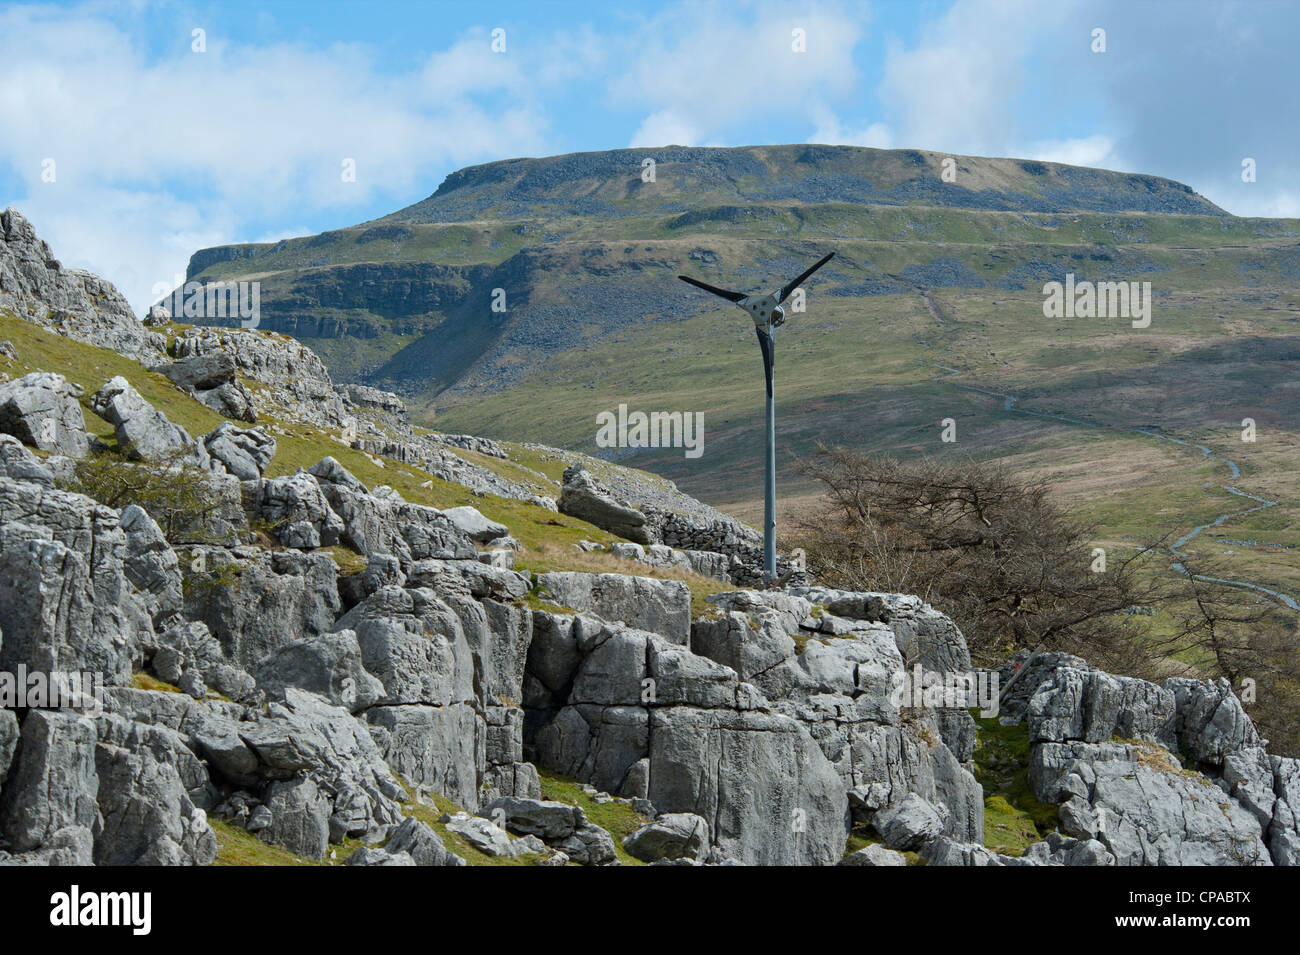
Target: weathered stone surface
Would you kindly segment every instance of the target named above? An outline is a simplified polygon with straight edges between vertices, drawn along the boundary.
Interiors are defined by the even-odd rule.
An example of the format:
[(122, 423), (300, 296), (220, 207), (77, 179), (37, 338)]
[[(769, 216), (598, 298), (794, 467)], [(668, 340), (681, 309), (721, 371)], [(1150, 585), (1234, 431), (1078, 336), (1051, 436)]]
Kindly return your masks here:
[(581, 808), (558, 802), (512, 797), (503, 797), (490, 802), (480, 810), (479, 814), (492, 820), (509, 831), (526, 835), (534, 835), (549, 843), (565, 839), (571, 836), (588, 822)]
[(1177, 708), (1177, 740), (1179, 748), (1199, 763), (1220, 766), (1227, 755), (1245, 748), (1261, 745), (1258, 733), (1226, 680), (1221, 679), (1214, 683), (1178, 678), (1165, 681), (1165, 689), (1174, 692)]
[(351, 854), (345, 861), (345, 866), (412, 866), (416, 865), (411, 855), (405, 852), (396, 852), (390, 849), (374, 849), (366, 847), (362, 847)]
[(134, 504), (121, 510), (120, 525), (125, 536), (125, 547), (123, 555), (123, 569), (127, 579), (155, 624), (160, 624), (180, 612), (183, 604), (182, 577), (177, 556), (166, 540), (159, 526), (147, 512)]
[(384, 694), (384, 685), (363, 668), (361, 650), (354, 632), (342, 630), (286, 645), (274, 651), (258, 662), (254, 668), (258, 686), (273, 696), (281, 696), (285, 687), (297, 687), (320, 695), (336, 706), (358, 713), (377, 703)]
[(379, 496), (369, 491), (333, 458), (325, 458), (310, 468), (310, 473), (317, 478), (330, 506), (342, 522), (341, 535), (343, 542), (358, 552), (367, 555), (383, 553), (396, 556), (403, 564), (428, 558), (477, 560), (477, 552), (472, 541), (439, 511), (433, 508), (407, 502), (394, 494)]
[(9, 208), (0, 215), (0, 308), (10, 310), (17, 316), (66, 337), (109, 349), (126, 356), (153, 361), (161, 353), (165, 339), (161, 334), (147, 329), (136, 319), (128, 302), (110, 282), (88, 272), (63, 267), (46, 243), (38, 238), (30, 222), (15, 209)]
[(288, 547), (306, 549), (337, 544), (345, 527), (344, 521), (334, 512), (313, 475), (300, 469), (293, 475), (264, 480), (259, 484), (258, 514), (279, 542)]
[(204, 463), (206, 456), (183, 428), (170, 422), (164, 414), (150, 405), (124, 377), (116, 376), (103, 385), (91, 398), (92, 410), (113, 425), (119, 447), (135, 458), (158, 459), (169, 459), (192, 452), (196, 461)]
[(0, 477), (6, 477), (16, 481), (35, 483), (49, 487), (54, 485), (54, 474), (48, 466), (33, 454), (16, 438), (8, 434), (0, 434)]
[(260, 704), (263, 700), (251, 675), (228, 660), (221, 645), (201, 621), (180, 621), (169, 627), (158, 636), (156, 648), (149, 662), (149, 669), (164, 682), (174, 685), (196, 699), (204, 699), (210, 690), (235, 701), (250, 704)]
[(94, 865), (93, 851), (94, 839), (90, 829), (79, 826), (71, 826), (57, 831), (46, 840), (38, 850), (23, 853), (13, 854), (0, 850), (0, 866), (56, 866), (61, 867)]
[(274, 436), (259, 428), (241, 429), (235, 427), (228, 422), (224, 422), (201, 440), (213, 465), (221, 467), (241, 481), (252, 481), (260, 479), (275, 455), (277, 444)]
[(611, 835), (604, 829), (588, 821), (568, 837), (557, 841), (553, 847), (563, 853), (571, 860), (581, 865), (599, 866), (615, 862), (617, 858), (615, 844)]
[(17, 719), (12, 710), (5, 708), (0, 708), (0, 788), (2, 788), (18, 744), (20, 733), (20, 729)]
[(619, 502), (610, 491), (580, 465), (576, 464), (565, 469), (559, 506), (560, 512), (578, 518), (626, 539), (643, 544), (651, 543), (646, 528), (646, 515), (638, 509)]
[(9, 844), (19, 852), (35, 849), (60, 830), (69, 827), (93, 828), (99, 824), (99, 810), (96, 801), (100, 785), (95, 756), (96, 730), (91, 718), (61, 711), (31, 710), (23, 721), (17, 756), (10, 768), (0, 799), (0, 825)]
[(267, 791), (266, 806), (271, 816), (271, 823), (259, 832), (259, 838), (266, 842), (279, 845), (295, 853), (312, 858), (321, 858), (328, 849), (332, 803), (311, 778), (300, 777), (290, 780), (273, 782)]
[(81, 392), (80, 387), (72, 385), (62, 375), (45, 372), (34, 372), (16, 380), (0, 383), (0, 431), (13, 436), (28, 445), (76, 458), (84, 457), (89, 452), (89, 442), (81, 409), (77, 399)]
[(233, 357), (226, 351), (202, 355), (196, 355), (173, 362), (155, 366), (152, 370), (160, 372), (183, 388), (197, 390), (205, 390), (215, 388), (222, 384), (234, 381), (236, 376), (236, 367)]
[(486, 543), (509, 533), (509, 528), (505, 525), (487, 518), (475, 508), (468, 504), (443, 511), (443, 515), (465, 535), (480, 543)]
[(906, 857), (901, 853), (873, 843), (848, 855), (838, 865), (843, 866), (898, 867), (907, 866)]
[(612, 574), (597, 574), (574, 572), (555, 572), (538, 575), (539, 588), (559, 605), (594, 614), (606, 620), (623, 622), (629, 626), (657, 633), (675, 643), (686, 645), (690, 640), (690, 589), (682, 582)]
[(442, 594), (465, 593), (480, 599), (489, 598), (500, 601), (520, 599), (528, 593), (530, 586), (529, 578), (512, 570), (492, 566), (476, 560), (452, 560), (427, 559), (412, 561), (408, 566), (408, 586), (428, 587)]
[(662, 813), (649, 823), (627, 837), (623, 844), (629, 854), (644, 861), (651, 862), (661, 859), (678, 859), (685, 858), (701, 862), (708, 857), (710, 845), (709, 833), (707, 821), (697, 815), (689, 813)]
[(916, 849), (942, 834), (944, 825), (943, 816), (936, 808), (914, 793), (910, 793), (899, 803), (876, 814), (872, 824), (880, 834), (886, 846), (898, 850)]
[(1027, 706), (1030, 738), (1034, 742), (1061, 742), (1072, 740), (1103, 742), (1116, 737), (1154, 741), (1167, 747), (1175, 745), (1175, 697), (1172, 691), (1139, 679), (1114, 677), (1096, 670), (1063, 667), (1056, 669), (1051, 679), (1041, 684)]
[(379, 749), (388, 765), (412, 783), (426, 786), (471, 809), (477, 808), (479, 795), (478, 767), (484, 765), (484, 734), (480, 718), (467, 703), (443, 706), (412, 705), (371, 707), (365, 714)]
[(1176, 758), (1155, 744), (1081, 743), (1065, 744), (1043, 743), (1031, 750), (1030, 781), (1038, 797), (1047, 801), (1062, 801), (1062, 796), (1073, 796), (1087, 802), (1097, 819), (1097, 840), (1114, 855), (1118, 865), (1271, 865), (1259, 820), (1205, 777), (1183, 772)]
[(466, 865), (465, 860), (448, 850), (431, 827), (413, 817), (407, 817), (392, 832), (386, 845), (388, 851), (394, 853), (406, 853), (417, 866), (440, 866), (453, 867)]
[(195, 782), (202, 772), (191, 755), (178, 744), (156, 743), (160, 730), (108, 715), (101, 720), (100, 739), (93, 752), (99, 782), (97, 800), (102, 821), (95, 828), (94, 858), (97, 865), (209, 865), (217, 858), (217, 842), (203, 810), (194, 805), (182, 776), (182, 766)]
[[(239, 328), (192, 327), (182, 330), (171, 343), (171, 357), (180, 362), (197, 357), (208, 358), (224, 354), (233, 359), (236, 373), (263, 386), (246, 395), (258, 412), (284, 419), (302, 421), (319, 427), (356, 428), (356, 419), (347, 409), (320, 357), (300, 342), (283, 335), (268, 334), (259, 330)], [(251, 416), (233, 415), (244, 420), (253, 420)], [(199, 395), (211, 394), (200, 390)], [(217, 390), (228, 387), (220, 384)]]
[(475, 816), (462, 812), (458, 812), (450, 817), (446, 824), (449, 831), (456, 833), (480, 851), (491, 856), (513, 857), (518, 854), (508, 833), (487, 819)]
[(98, 671), (108, 683), (127, 681), (133, 661), (153, 639), (149, 615), (128, 584), (123, 564), (126, 542), (117, 513), (85, 497), (37, 485), (0, 478), (0, 629), (5, 635), (0, 647), (0, 670), (14, 671), (21, 662), (33, 671)]
[(1276, 798), (1273, 817), (1266, 834), (1268, 839), (1269, 848), (1275, 864), (1291, 866), (1300, 865), (1300, 759), (1271, 756), (1270, 761), (1273, 775)]
[(191, 578), (184, 597), (185, 616), (206, 623), (232, 663), (251, 670), (264, 657), (282, 647), (332, 630), (341, 607), (337, 581), (337, 566), (327, 554), (290, 551), (269, 552), (251, 547), (228, 548), (203, 546), (191, 548), (181, 558)]
[(430, 590), (386, 587), (373, 594), (337, 620), (335, 629), (351, 629), (356, 633), (365, 668), (384, 684), (383, 704), (417, 704), (440, 706), (473, 700), (473, 668), (471, 652), (456, 613)]

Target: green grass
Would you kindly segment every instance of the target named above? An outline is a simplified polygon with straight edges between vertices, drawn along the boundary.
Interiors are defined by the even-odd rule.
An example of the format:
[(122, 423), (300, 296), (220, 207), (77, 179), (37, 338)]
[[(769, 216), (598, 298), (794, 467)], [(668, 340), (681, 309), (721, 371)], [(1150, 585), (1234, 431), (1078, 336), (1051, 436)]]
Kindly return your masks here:
[(582, 791), (580, 783), (552, 772), (539, 770), (543, 799), (581, 807), (590, 822), (608, 831), (613, 838), (617, 856), (622, 865), (645, 865), (642, 861), (635, 858), (626, 852), (623, 846), (623, 840), (648, 822), (647, 818), (634, 811), (631, 806), (615, 800), (605, 803), (597, 803), (592, 796)]
[[(844, 855), (846, 857), (870, 845), (883, 845), (869, 826), (859, 824), (854, 826), (848, 836)], [(917, 852), (909, 850), (901, 853), (904, 857), (908, 866), (925, 866), (925, 861)]]
[(976, 779), (984, 788), (985, 845), (995, 852), (1018, 857), (1028, 846), (1045, 838), (1047, 832), (1057, 829), (1057, 806), (1040, 801), (1030, 789), (1027, 771), (1030, 745), (1027, 725), (1001, 726), (997, 717), (981, 718), (976, 710), (971, 712), (978, 726), (974, 758)]
[(297, 855), (283, 848), (265, 843), (239, 827), (210, 816), (208, 821), (216, 836), (218, 845), (218, 854), (214, 866), (319, 866), (327, 863)]
[(532, 854), (527, 854), (514, 858), (490, 855), (478, 849), (459, 835), (451, 831), (439, 819), (442, 814), (452, 815), (464, 810), (453, 801), (437, 793), (431, 794), (430, 799), (436, 806), (431, 808), (417, 801), (411, 788), (404, 782), (408, 795), (407, 814), (429, 825), (436, 833), (447, 849), (464, 859), (467, 865), (476, 867), (523, 866), (537, 865), (540, 857)]
[(149, 674), (142, 672), (135, 672), (132, 678), (132, 686), (136, 689), (175, 693), (183, 693), (180, 689)]

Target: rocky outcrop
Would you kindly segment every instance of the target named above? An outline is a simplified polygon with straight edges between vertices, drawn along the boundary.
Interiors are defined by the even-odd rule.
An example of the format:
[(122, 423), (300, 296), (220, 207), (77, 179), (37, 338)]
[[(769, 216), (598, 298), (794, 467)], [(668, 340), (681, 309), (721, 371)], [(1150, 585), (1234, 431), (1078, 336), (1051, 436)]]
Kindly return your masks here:
[(173, 459), (192, 452), (196, 462), (203, 463), (204, 459), (195, 442), (183, 428), (170, 422), (164, 414), (156, 409), (123, 377), (116, 376), (99, 389), (91, 398), (91, 410), (114, 426), (118, 446), (131, 457), (139, 459)]
[[(314, 352), (288, 336), (240, 328), (195, 328), (184, 329), (167, 347), (176, 364), (168, 367), (171, 374), (195, 381), (196, 396), (221, 413), (247, 421), (254, 421), (259, 413), (311, 423), (319, 427), (356, 428), (356, 420), (337, 391), (323, 363)], [(233, 376), (208, 389), (197, 388), (198, 384), (210, 384), (227, 369), (262, 386), (249, 393)], [(230, 414), (232, 397), (238, 404), (246, 400), (250, 408), (248, 414)]]
[(134, 316), (128, 303), (111, 283), (90, 273), (63, 267), (46, 243), (38, 238), (31, 223), (16, 210), (10, 207), (0, 215), (0, 308), (64, 336), (144, 361), (156, 360), (163, 350), (166, 341), (161, 334), (149, 330)]
[(241, 481), (254, 481), (262, 477), (274, 456), (277, 444), (274, 437), (262, 429), (239, 429), (225, 421), (217, 429), (203, 437), (203, 445), (211, 461)]
[[(178, 457), (201, 468), (223, 510), (222, 528), (164, 529), (144, 507), (109, 508), (62, 488), (73, 470), (66, 443), (34, 455), (47, 419), (74, 433), (77, 392), (58, 376), (30, 376), (4, 388), (13, 434), (0, 435), (0, 671), (95, 672), (104, 678), (66, 709), (0, 708), (0, 864), (210, 864), (218, 849), (211, 818), (317, 860), (351, 839), (367, 843), (348, 864), (461, 866), (452, 845), (538, 864), (613, 865), (623, 852), (652, 864), (987, 865), (1294, 864), (1300, 857), (1300, 763), (1271, 754), (1228, 684), (1175, 678), (1160, 684), (1106, 674), (1065, 653), (1024, 655), (1002, 671), (1001, 719), (1023, 725), (1030, 752), (1025, 778), (1037, 799), (1058, 807), (1058, 829), (1014, 859), (984, 846), (984, 794), (973, 773), (978, 730), (967, 700), (899, 695), (900, 676), (914, 671), (975, 675), (963, 635), (954, 622), (912, 595), (838, 591), (792, 578), (779, 588), (727, 590), (694, 607), (686, 584), (649, 575), (515, 571), (510, 528), (469, 505), (442, 511), (363, 483), (329, 456), (308, 469), (268, 479), (280, 424), (245, 429), (229, 422), (195, 441), (119, 377), (97, 392), (91, 403), (140, 459)], [(245, 379), (261, 383), (251, 394), (284, 417), (349, 430), (362, 406), (369, 424), (401, 416), (391, 397), (354, 391), (344, 404), (313, 354), (288, 341), (246, 330), (183, 331), (163, 371), (198, 397)], [(651, 567), (751, 580), (756, 534), (648, 479), (597, 481), (582, 466), (566, 475), (570, 506), (584, 493), (652, 543), (614, 545), (613, 554)], [(365, 438), (491, 488), (451, 447), (492, 455), (487, 444), (424, 439), (399, 421)], [(599, 805), (619, 800), (644, 818), (622, 843), (578, 807), (543, 797), (540, 769), (577, 780)], [(407, 813), (431, 792), (456, 804), (434, 828)], [(45, 262), (31, 283), (71, 281)], [(845, 858), (850, 835), (881, 840)]]
[(1061, 830), (1069, 836), (1099, 842), (1119, 865), (1249, 865), (1290, 864), (1294, 817), (1290, 810), (1288, 761), (1267, 755), (1248, 716), (1226, 682), (1211, 683), (1180, 678), (1167, 680), (1163, 685), (1105, 674), (1066, 654), (1040, 654), (1008, 664), (1003, 673), (1017, 679), (1017, 712), (1028, 724), (1031, 743), (1029, 781), (1039, 799), (1060, 805)]
[(253, 396), (238, 378), (235, 359), (229, 352), (221, 351), (187, 357), (177, 361), (156, 366), (153, 370), (161, 372), (203, 404), (226, 417), (252, 423), (257, 420)]
[[(764, 586), (762, 538), (755, 530), (683, 495), (670, 485), (671, 491), (659, 491), (641, 486), (615, 490), (597, 478), (580, 462), (569, 465), (564, 472), (559, 510), (633, 542), (613, 545), (616, 554), (654, 566), (683, 566), (697, 573), (729, 580), (740, 586)], [(778, 577), (789, 584), (798, 584), (806, 578), (801, 568), (783, 555), (778, 555)], [(628, 498), (629, 491), (642, 493), (651, 499), (634, 505)]]
[(21, 664), (33, 671), (99, 672), (110, 684), (130, 678), (132, 664), (154, 640), (149, 601), (138, 596), (126, 573), (127, 539), (119, 513), (82, 496), (34, 483), (0, 478), (0, 579), (4, 588), (0, 600), (0, 671), (14, 673)]
[(646, 527), (646, 515), (636, 508), (616, 500), (612, 493), (580, 465), (574, 464), (565, 469), (559, 507), (562, 513), (578, 518), (633, 542), (643, 544), (652, 542)]
[(13, 381), (0, 383), (0, 431), (13, 436), (22, 442), (40, 449), (75, 458), (85, 457), (89, 449), (89, 442), (78, 398), (81, 393), (80, 387), (70, 384), (62, 375), (36, 372)]
[(688, 642), (691, 623), (690, 589), (682, 582), (616, 574), (597, 574), (573, 572), (554, 572), (538, 575), (538, 588), (555, 603), (582, 612), (589, 612), (608, 620), (618, 621), (660, 634), (673, 642), (684, 644)]

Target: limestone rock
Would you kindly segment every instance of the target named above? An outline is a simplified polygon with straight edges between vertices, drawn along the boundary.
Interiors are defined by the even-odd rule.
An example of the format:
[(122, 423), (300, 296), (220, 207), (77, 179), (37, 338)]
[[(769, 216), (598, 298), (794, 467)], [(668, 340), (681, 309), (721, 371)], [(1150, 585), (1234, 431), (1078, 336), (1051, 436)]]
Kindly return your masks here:
[(887, 847), (899, 850), (917, 849), (943, 833), (943, 817), (935, 808), (915, 793), (910, 793), (899, 804), (876, 814), (873, 824)]
[(629, 626), (658, 633), (673, 642), (686, 645), (690, 638), (690, 590), (683, 582), (613, 574), (596, 574), (576, 572), (553, 572), (539, 575), (538, 586), (557, 604), (583, 612), (590, 612), (607, 620), (623, 622)]
[(272, 652), (257, 663), (255, 669), (258, 685), (273, 696), (282, 696), (285, 687), (297, 687), (320, 695), (334, 705), (359, 713), (378, 702), (384, 692), (383, 684), (363, 668), (361, 650), (354, 632), (343, 630), (286, 645)]
[(706, 820), (697, 815), (689, 813), (662, 813), (654, 821), (643, 826), (624, 840), (624, 847), (631, 855), (644, 861), (651, 862), (661, 859), (675, 859), (686, 858), (701, 862), (708, 857), (710, 845), (708, 825)]
[(466, 505), (442, 511), (443, 515), (468, 537), (480, 543), (486, 543), (509, 533), (509, 529), (503, 524), (488, 519), (472, 506)]
[(565, 469), (559, 507), (562, 513), (578, 518), (626, 539), (643, 544), (652, 543), (645, 528), (646, 515), (639, 510), (621, 503), (598, 481), (580, 465), (574, 464)]
[(76, 458), (84, 457), (89, 452), (89, 442), (81, 409), (77, 399), (81, 392), (80, 387), (72, 385), (62, 375), (44, 372), (34, 372), (16, 380), (0, 383), (0, 430), (31, 446)]
[(50, 468), (32, 453), (16, 438), (8, 434), (0, 434), (0, 475), (17, 481), (34, 483), (53, 488), (55, 478)]
[(413, 817), (408, 817), (391, 832), (386, 848), (389, 852), (407, 854), (417, 866), (444, 866), (453, 867), (466, 865), (465, 860), (448, 850), (431, 827)]
[(92, 396), (91, 405), (94, 412), (113, 425), (119, 447), (132, 457), (150, 459), (167, 458), (194, 451), (196, 461), (205, 462), (205, 457), (185, 430), (169, 421), (165, 415), (149, 404), (125, 378), (117, 376), (110, 380)]
[(847, 855), (838, 865), (843, 866), (900, 867), (907, 865), (905, 856), (901, 853), (877, 844), (872, 844)]
[(89, 718), (61, 711), (31, 710), (23, 722), (18, 754), (10, 768), (0, 800), (0, 825), (9, 844), (19, 852), (35, 849), (60, 830), (70, 827), (94, 828), (99, 822), (98, 794), (99, 782), (95, 756), (96, 728)]
[(224, 423), (203, 438), (203, 443), (212, 462), (218, 464), (241, 481), (254, 481), (261, 478), (276, 453), (276, 439), (260, 428), (238, 429), (228, 422)]

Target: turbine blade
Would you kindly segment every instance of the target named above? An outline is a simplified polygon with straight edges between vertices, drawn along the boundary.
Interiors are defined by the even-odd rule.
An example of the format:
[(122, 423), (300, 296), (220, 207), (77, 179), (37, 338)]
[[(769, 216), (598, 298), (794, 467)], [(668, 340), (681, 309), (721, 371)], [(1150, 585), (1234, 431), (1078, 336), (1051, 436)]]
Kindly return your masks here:
[(783, 287), (780, 292), (777, 304), (783, 303), (804, 281), (834, 257), (835, 253), (831, 252), (816, 263), (795, 279)]
[(735, 303), (746, 297), (743, 293), (723, 290), (692, 278), (680, 274), (678, 278), (694, 286)]

